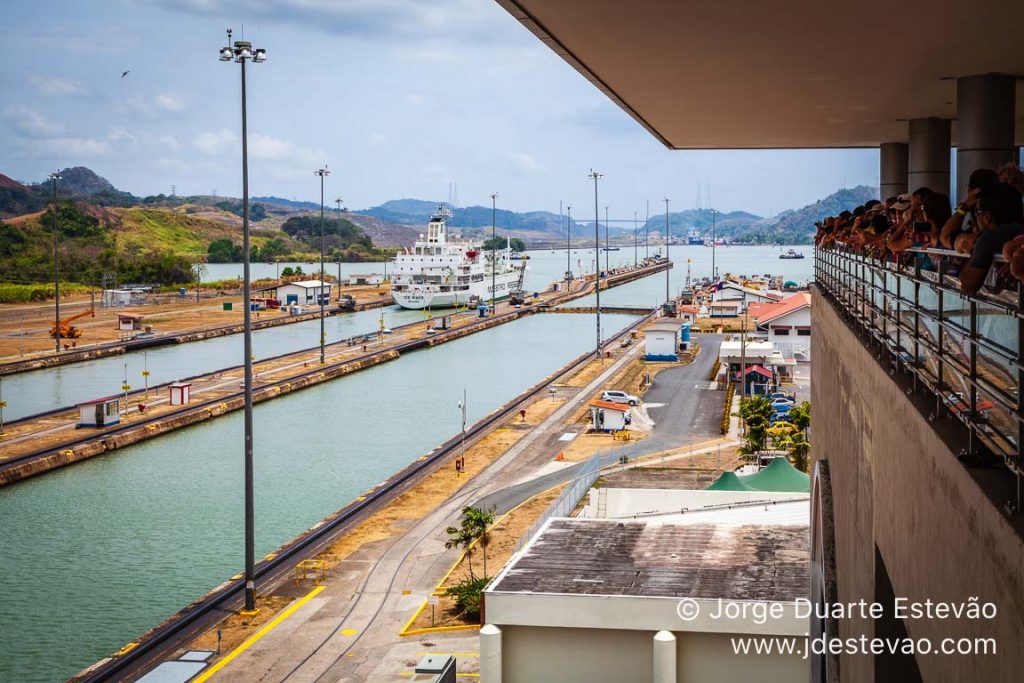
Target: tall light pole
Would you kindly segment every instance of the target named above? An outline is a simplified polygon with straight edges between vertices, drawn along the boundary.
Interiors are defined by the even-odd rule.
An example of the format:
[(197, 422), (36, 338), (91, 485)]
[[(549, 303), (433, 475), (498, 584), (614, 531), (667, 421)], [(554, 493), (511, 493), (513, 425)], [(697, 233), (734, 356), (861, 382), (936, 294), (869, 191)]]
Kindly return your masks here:
[(638, 231), (637, 224), (638, 220), (636, 211), (634, 211), (634, 267), (636, 268), (638, 265)]
[(325, 364), (325, 311), (324, 290), (325, 284), (324, 280), (325, 276), (324, 267), (325, 245), (324, 204), (324, 178), (330, 174), (326, 164), (322, 168), (315, 170), (314, 173), (319, 176), (321, 188), (320, 235), (320, 274), (319, 278), (320, 284), (318, 288), (318, 296), (320, 308), (320, 365)]
[[(665, 210), (665, 230), (666, 248), (665, 255), (666, 265), (669, 261), (670, 239), (669, 236), (669, 205), (670, 199), (666, 197), (664, 200), (666, 209)], [(666, 303), (670, 302), (670, 287), (669, 280), (670, 268), (666, 268)]]
[(499, 194), (496, 191), (489, 196), (492, 200), (492, 211), (491, 266), (492, 276), (491, 299), (491, 312), (493, 315), (496, 311), (495, 296), (496, 298), (496, 267), (497, 263), (496, 258), (496, 200)]
[(572, 226), (571, 211), (571, 205), (567, 207), (566, 225), (567, 239), (567, 244), (566, 248), (567, 252), (567, 269), (565, 275), (567, 282), (572, 280), (571, 259), (571, 224)]
[(605, 272), (606, 276), (610, 275), (610, 253), (609, 230), (609, 220), (608, 216), (609, 208), (606, 204), (605, 209), (605, 236), (606, 268)]
[(599, 254), (600, 240), (599, 235), (598, 180), (604, 176), (592, 169), (587, 177), (594, 181), (595, 232), (595, 264), (596, 304), (595, 308), (596, 312), (596, 347), (595, 352), (597, 357), (600, 358), (602, 341), (600, 317), (601, 313), (600, 296), (600, 265)]
[(712, 208), (712, 217), (713, 221), (712, 226), (712, 282), (717, 282), (715, 261), (716, 239), (716, 210)]
[(48, 178), (52, 184), (52, 195), (53, 199), (52, 214), (53, 243), (55, 290), (55, 352), (59, 354), (61, 337), (59, 301), (60, 297), (59, 282), (58, 230), (57, 219), (58, 206), (57, 203), (57, 182), (62, 177), (56, 172), (48, 174)]
[(650, 215), (649, 200), (646, 200), (645, 234), (645, 259), (649, 259), (649, 225)]
[(241, 67), (241, 96), (243, 207), (243, 288), (244, 308), (244, 433), (245, 543), (245, 599), (243, 613), (253, 614), (257, 612), (255, 600), (254, 543), (253, 440), (252, 353), (251, 324), (249, 200), (248, 187), (246, 81), (246, 61), (257, 63), (265, 61), (267, 52), (263, 49), (253, 49), (249, 41), (231, 41), (232, 31), (228, 29), (228, 44), (220, 50), (220, 60), (226, 62), (236, 61)]
[[(341, 302), (341, 261), (342, 257), (339, 249), (338, 256), (338, 260), (337, 264), (338, 268), (337, 282), (338, 290), (338, 301)], [(339, 231), (341, 224), (341, 206), (342, 200), (340, 197), (335, 199), (336, 207), (336, 217), (338, 221)]]

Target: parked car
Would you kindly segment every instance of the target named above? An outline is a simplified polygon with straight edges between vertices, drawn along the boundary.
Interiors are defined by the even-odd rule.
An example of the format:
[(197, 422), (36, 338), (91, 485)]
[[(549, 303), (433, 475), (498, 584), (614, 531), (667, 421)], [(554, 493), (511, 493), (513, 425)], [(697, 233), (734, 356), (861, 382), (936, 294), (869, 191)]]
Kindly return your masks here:
[(794, 394), (790, 394), (785, 392), (774, 392), (767, 394), (767, 398), (775, 402), (779, 400), (786, 401), (791, 403), (795, 403), (796, 399)]
[(640, 403), (640, 399), (635, 396), (619, 390), (607, 390), (602, 393), (601, 400), (615, 403), (626, 404), (634, 407)]

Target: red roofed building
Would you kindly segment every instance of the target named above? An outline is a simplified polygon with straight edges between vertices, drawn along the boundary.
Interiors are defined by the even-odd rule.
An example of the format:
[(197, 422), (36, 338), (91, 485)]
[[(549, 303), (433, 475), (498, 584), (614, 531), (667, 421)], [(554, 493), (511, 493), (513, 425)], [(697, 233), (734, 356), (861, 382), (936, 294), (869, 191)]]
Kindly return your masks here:
[(811, 312), (811, 295), (806, 292), (799, 292), (775, 304), (763, 304), (758, 307), (757, 313), (750, 312), (755, 317), (757, 329), (767, 334), (767, 338), (784, 357), (810, 360)]

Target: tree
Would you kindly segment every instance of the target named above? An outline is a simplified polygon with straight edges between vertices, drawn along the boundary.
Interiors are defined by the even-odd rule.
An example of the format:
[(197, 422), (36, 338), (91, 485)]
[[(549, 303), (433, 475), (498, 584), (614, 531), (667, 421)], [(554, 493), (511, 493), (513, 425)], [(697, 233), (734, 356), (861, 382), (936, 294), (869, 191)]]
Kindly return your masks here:
[(208, 247), (208, 262), (213, 263), (236, 263), (242, 261), (243, 254), (241, 246), (235, 244), (228, 238), (221, 238), (211, 242)]
[(465, 506), (462, 511), (462, 516), (459, 527), (451, 526), (445, 530), (449, 537), (445, 544), (446, 549), (461, 548), (465, 551), (471, 579), (475, 578), (472, 565), (472, 555), (474, 546), (478, 541), (483, 550), (484, 572), (484, 578), (486, 578), (486, 548), (490, 541), (489, 527), (494, 523), (495, 515), (495, 507), (487, 510), (470, 506)]
[(512, 250), (518, 252), (522, 252), (526, 250), (525, 242), (518, 238), (511, 238), (510, 240), (502, 236), (498, 236), (493, 238), (488, 238), (483, 244), (483, 249), (488, 251), (491, 250), (500, 250), (504, 249), (511, 243)]
[(810, 425), (811, 415), (811, 405), (809, 401), (803, 401), (791, 409), (787, 416), (787, 421), (791, 423), (798, 429), (805, 434)]
[(769, 435), (768, 430), (775, 412), (770, 400), (763, 396), (755, 396), (741, 399), (739, 410), (736, 414), (744, 420), (745, 426), (744, 436), (746, 443), (740, 450), (745, 454), (754, 454), (764, 449), (766, 440)]

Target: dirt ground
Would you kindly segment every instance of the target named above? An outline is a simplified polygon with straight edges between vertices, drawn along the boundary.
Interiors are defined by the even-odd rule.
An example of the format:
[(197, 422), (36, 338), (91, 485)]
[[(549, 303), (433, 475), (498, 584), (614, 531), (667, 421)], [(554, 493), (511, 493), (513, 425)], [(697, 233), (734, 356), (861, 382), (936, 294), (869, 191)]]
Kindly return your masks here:
[[(544, 492), (528, 500), (498, 520), (490, 532), (490, 540), (486, 548), (488, 575), (494, 577), (511, 557), (520, 538), (526, 533), (564, 487), (560, 487)], [(439, 626), (451, 626), (473, 624), (462, 618), (456, 608), (454, 598), (439, 595), (439, 603), (434, 607), (433, 614), (430, 607), (423, 609), (409, 626), (410, 630)], [(449, 587), (457, 584), (470, 576), (470, 565), (474, 577), (483, 577), (483, 549), (475, 545), (472, 553), (463, 555), (451, 573), (438, 587), (435, 593), (440, 594)]]
[[(66, 339), (61, 343), (80, 348), (94, 344), (117, 341), (128, 337), (132, 333), (120, 332), (117, 328), (117, 312), (127, 312), (144, 316), (142, 325), (152, 327), (153, 333), (159, 335), (176, 334), (242, 323), (244, 314), (241, 296), (204, 291), (199, 302), (195, 301), (195, 291), (190, 289), (185, 297), (159, 295), (159, 302), (138, 306), (101, 308), (98, 299), (94, 315), (80, 316), (71, 323), (82, 332), (82, 336), (74, 340)], [(53, 352), (54, 339), (49, 334), (53, 324), (54, 302), (0, 305), (0, 358), (21, 357)], [(78, 295), (61, 300), (61, 319), (66, 320), (90, 310), (90, 297), (87, 295)], [(342, 288), (342, 293), (352, 295), (360, 304), (376, 301), (388, 293), (388, 287), (354, 286)], [(253, 321), (287, 316), (287, 312), (267, 310), (254, 313)], [(224, 303), (232, 303), (232, 310), (224, 311)]]

